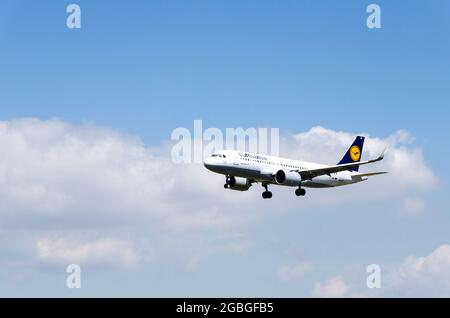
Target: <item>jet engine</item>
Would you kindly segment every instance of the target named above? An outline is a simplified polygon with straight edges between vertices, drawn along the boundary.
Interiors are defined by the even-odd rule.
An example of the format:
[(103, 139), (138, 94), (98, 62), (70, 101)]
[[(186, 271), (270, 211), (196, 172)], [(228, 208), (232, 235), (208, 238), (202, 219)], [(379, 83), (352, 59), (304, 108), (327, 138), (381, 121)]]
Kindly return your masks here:
[(280, 170), (275, 173), (274, 177), (277, 184), (288, 186), (300, 186), (301, 184), (301, 177), (299, 173), (290, 171), (289, 171)]
[(246, 191), (250, 188), (251, 184), (250, 180), (249, 180), (245, 178), (231, 176), (226, 178), (226, 182), (224, 186), (225, 188), (234, 190), (239, 191)]

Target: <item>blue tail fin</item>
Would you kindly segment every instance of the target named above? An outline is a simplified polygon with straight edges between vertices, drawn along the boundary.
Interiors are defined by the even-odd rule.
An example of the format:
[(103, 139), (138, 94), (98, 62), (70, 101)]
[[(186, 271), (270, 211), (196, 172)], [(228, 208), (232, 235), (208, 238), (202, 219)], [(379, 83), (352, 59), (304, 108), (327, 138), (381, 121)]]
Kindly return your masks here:
[[(338, 164), (338, 165), (342, 164), (346, 164), (350, 163), (359, 162), (361, 158), (363, 149), (364, 139), (366, 139), (362, 136), (357, 136), (353, 143), (347, 151), (344, 156)], [(355, 171), (358, 171), (358, 166), (351, 170)]]

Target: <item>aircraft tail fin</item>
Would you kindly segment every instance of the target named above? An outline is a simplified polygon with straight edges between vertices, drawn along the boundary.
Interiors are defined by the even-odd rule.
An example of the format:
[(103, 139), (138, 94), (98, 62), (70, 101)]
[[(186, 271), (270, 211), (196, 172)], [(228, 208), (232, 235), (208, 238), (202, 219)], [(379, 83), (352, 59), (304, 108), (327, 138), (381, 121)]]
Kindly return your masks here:
[[(361, 158), (362, 154), (365, 137), (361, 136), (357, 136), (353, 143), (352, 144), (343, 157), (339, 163), (338, 161), (338, 165), (359, 162)], [(354, 171), (358, 171), (359, 167), (360, 166), (357, 166), (352, 169)]]

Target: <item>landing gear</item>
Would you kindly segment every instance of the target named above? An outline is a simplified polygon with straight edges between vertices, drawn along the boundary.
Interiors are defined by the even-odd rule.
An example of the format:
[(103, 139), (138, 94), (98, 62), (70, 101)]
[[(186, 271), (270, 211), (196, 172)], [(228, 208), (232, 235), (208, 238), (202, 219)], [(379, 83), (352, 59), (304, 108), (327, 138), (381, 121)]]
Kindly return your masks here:
[(267, 184), (263, 184), (263, 186), (265, 189), (265, 190), (262, 194), (263, 199), (268, 199), (272, 198), (272, 192), (268, 191), (268, 186)]
[(305, 189), (299, 187), (299, 188), (295, 190), (295, 194), (298, 196), (304, 196), (306, 193)]
[(268, 191), (266, 191), (262, 193), (263, 200), (264, 199), (268, 199), (272, 198), (272, 192)]

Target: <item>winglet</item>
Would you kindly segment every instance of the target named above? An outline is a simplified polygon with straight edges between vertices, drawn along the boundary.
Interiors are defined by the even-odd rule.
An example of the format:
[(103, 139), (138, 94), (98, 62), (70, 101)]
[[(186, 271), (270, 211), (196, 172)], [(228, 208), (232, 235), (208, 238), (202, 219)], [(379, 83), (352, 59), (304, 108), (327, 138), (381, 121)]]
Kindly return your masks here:
[(378, 158), (378, 160), (383, 160), (385, 155), (385, 151), (386, 152), (388, 147), (386, 146)]
[(368, 161), (369, 163), (372, 162), (376, 162), (380, 161), (384, 159), (385, 153), (387, 149), (387, 147), (385, 147), (381, 154), (375, 159), (370, 160)]

